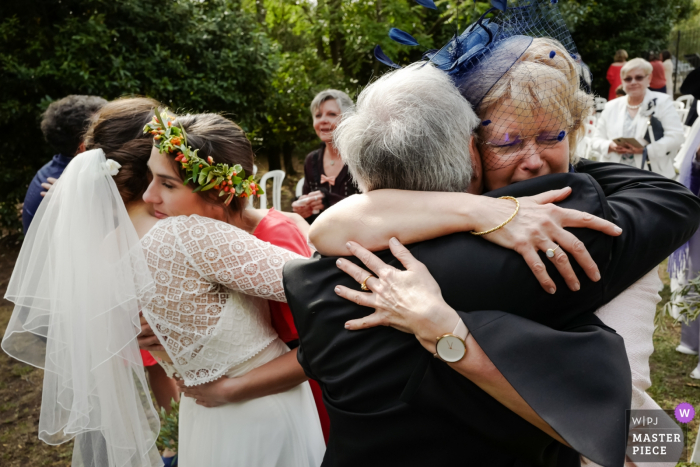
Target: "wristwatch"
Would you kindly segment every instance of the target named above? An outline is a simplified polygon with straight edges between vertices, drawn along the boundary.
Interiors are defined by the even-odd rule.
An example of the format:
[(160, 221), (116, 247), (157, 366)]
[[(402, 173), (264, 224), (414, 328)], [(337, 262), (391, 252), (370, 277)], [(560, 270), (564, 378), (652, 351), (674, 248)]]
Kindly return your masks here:
[(439, 358), (445, 362), (452, 363), (460, 361), (466, 354), (467, 349), (465, 342), (469, 334), (469, 330), (460, 318), (452, 333), (445, 334), (441, 336), (437, 337), (436, 350), (434, 357)]

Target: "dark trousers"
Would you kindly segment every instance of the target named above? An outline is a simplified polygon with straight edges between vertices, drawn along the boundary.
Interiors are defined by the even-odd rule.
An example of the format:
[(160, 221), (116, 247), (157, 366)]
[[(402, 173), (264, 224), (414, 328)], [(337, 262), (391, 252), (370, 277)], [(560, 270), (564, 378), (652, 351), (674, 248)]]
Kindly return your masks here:
[(666, 86), (662, 86), (664, 87), (653, 89), (655, 88), (648, 88), (652, 91), (663, 93), (666, 93), (667, 88)]

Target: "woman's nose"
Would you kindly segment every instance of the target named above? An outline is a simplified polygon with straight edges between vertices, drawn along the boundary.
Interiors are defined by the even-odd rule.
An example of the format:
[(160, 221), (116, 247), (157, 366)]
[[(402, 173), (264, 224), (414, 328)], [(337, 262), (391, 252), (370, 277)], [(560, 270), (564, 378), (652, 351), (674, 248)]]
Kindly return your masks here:
[(537, 171), (541, 169), (544, 164), (544, 161), (541, 156), (538, 145), (531, 139), (523, 149), (525, 154), (521, 163), (521, 167), (526, 170), (533, 171)]
[(142, 197), (143, 201), (147, 203), (154, 204), (160, 204), (160, 198), (157, 194), (157, 190), (154, 185), (156, 184), (154, 179), (148, 186)]

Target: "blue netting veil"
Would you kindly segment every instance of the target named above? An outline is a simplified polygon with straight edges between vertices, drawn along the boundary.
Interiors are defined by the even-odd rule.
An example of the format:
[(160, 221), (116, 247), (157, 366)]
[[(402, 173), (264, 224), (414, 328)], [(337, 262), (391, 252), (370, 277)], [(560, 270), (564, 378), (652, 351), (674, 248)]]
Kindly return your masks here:
[[(492, 0), (493, 8), (440, 49), (426, 52), (423, 58), (448, 74), (464, 98), (472, 104), (483, 123), (475, 134), (485, 171), (496, 170), (507, 167), (554, 147), (565, 151), (567, 143), (571, 160), (583, 129), (583, 121), (592, 109), (592, 100), (580, 87), (579, 75), (580, 69), (578, 51), (560, 13), (556, 0)], [(397, 67), (380, 50), (377, 59), (391, 66)]]

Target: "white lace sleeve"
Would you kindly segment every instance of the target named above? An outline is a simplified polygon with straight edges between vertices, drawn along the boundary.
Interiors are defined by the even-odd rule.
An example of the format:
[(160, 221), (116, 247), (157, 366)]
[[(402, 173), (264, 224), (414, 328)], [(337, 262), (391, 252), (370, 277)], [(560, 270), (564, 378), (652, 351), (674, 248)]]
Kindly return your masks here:
[(269, 306), (266, 299), (285, 301), (282, 279), (283, 266), (287, 261), (303, 257), (262, 241), (228, 224), (199, 216), (180, 216), (159, 221), (141, 241), (156, 287), (154, 297), (144, 309), (144, 315), (167, 351), (173, 366), (189, 386), (214, 380), (234, 366), (251, 358), (278, 337), (270, 323)]
[(186, 218), (180, 216), (172, 227), (178, 238), (178, 242), (191, 263), (208, 282), (222, 285), (232, 290), (258, 297), (282, 302), (286, 302), (282, 281), (282, 272), (285, 263), (293, 259), (303, 258), (302, 256), (258, 239), (244, 231), (222, 222), (199, 216), (190, 216)]

